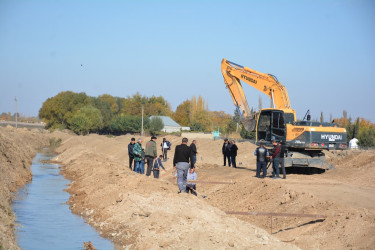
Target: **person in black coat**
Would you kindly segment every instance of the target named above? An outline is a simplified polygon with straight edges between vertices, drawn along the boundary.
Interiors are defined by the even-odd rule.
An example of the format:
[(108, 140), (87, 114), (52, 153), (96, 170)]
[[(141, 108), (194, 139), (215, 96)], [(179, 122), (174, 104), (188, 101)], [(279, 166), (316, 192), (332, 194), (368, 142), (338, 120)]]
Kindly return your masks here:
[(134, 156), (133, 149), (135, 142), (135, 138), (131, 138), (131, 142), (128, 145), (128, 149), (129, 163), (129, 167), (131, 171), (132, 169), (132, 165), (134, 160)]
[(238, 149), (237, 145), (236, 145), (234, 140), (232, 140), (231, 143), (230, 151), (230, 155), (231, 163), (234, 168), (236, 168), (236, 158)]
[(193, 161), (195, 165), (197, 158), (196, 154), (197, 155), (196, 140), (193, 140), (190, 146), (191, 149), (193, 153)]
[(188, 141), (188, 138), (183, 138), (182, 140), (182, 144), (176, 146), (173, 161), (173, 167), (176, 168), (177, 172), (177, 182), (179, 189), (179, 193), (184, 192), (186, 193), (187, 176), (189, 167), (190, 168), (194, 168), (193, 153), (191, 149), (192, 148), (187, 145)]
[(230, 168), (231, 164), (230, 153), (230, 148), (231, 144), (229, 143), (228, 139), (224, 139), (223, 148), (222, 146), (222, 151), (224, 158), (224, 166), (226, 166), (226, 161), (228, 158), (228, 164)]

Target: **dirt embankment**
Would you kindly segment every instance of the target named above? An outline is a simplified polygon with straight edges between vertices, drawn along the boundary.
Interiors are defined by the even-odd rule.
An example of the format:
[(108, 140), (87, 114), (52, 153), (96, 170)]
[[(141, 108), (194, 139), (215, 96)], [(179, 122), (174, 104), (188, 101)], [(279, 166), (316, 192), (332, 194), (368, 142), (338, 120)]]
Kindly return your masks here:
[[(173, 149), (169, 153), (169, 159), (165, 166), (169, 172), (161, 174), (161, 179), (157, 180), (152, 177), (136, 174), (128, 169), (127, 145), (130, 140), (130, 136), (123, 136), (112, 138), (95, 135), (87, 136), (74, 136), (64, 139), (62, 145), (57, 149), (60, 153), (55, 159), (63, 164), (64, 168), (63, 172), (72, 182), (67, 190), (72, 194), (69, 203), (73, 212), (81, 215), (103, 235), (111, 239), (118, 245), (134, 249), (165, 248), (181, 249), (246, 248), (274, 249), (279, 248), (292, 249), (297, 247), (281, 242), (266, 231), (252, 224), (231, 216), (226, 215), (223, 211), (207, 203), (203, 198), (184, 194), (178, 194), (175, 179), (170, 180), (172, 164)], [(179, 143), (182, 138), (175, 137), (171, 138), (173, 147)], [(158, 143), (162, 142), (160, 137)]]
[(15, 239), (14, 231), (15, 227), (15, 217), (11, 208), (11, 204), (13, 196), (12, 193), (32, 179), (32, 174), (30, 168), (33, 159), (38, 149), (44, 146), (48, 145), (48, 137), (38, 129), (29, 130), (27, 129), (18, 129), (8, 126), (7, 128), (0, 127), (0, 249), (18, 249)]
[[(62, 133), (63, 141), (55, 160), (64, 165), (64, 174), (73, 181), (67, 190), (72, 194), (69, 203), (73, 212), (81, 215), (102, 234), (122, 246), (133, 248), (228, 248), (290, 248), (299, 247), (304, 249), (317, 248), (329, 249), (346, 248), (369, 249), (375, 244), (375, 202), (373, 194), (375, 190), (373, 179), (375, 175), (375, 151), (366, 151), (335, 153), (328, 153), (328, 159), (336, 165), (336, 169), (319, 175), (302, 175), (289, 173), (286, 180), (256, 179), (253, 152), (256, 147), (248, 142), (238, 143), (239, 153), (237, 160), (239, 168), (235, 169), (222, 166), (221, 142), (208, 139), (198, 139), (198, 153), (197, 171), (199, 180), (229, 182), (229, 184), (198, 183), (198, 192), (207, 195), (206, 199), (189, 195), (177, 194), (176, 181), (171, 173), (174, 146), (180, 143), (181, 137), (168, 137), (173, 145), (169, 153), (169, 160), (165, 165), (169, 173), (162, 172), (159, 180), (133, 173), (128, 168), (127, 146), (131, 136), (109, 137), (96, 135), (82, 136), (68, 136)], [(321, 214), (328, 217), (324, 219), (318, 219), (299, 217), (273, 217), (261, 216), (229, 216), (223, 211), (295, 213), (296, 214)], [(149, 138), (143, 138), (146, 143)], [(161, 138), (156, 143), (160, 144)]]

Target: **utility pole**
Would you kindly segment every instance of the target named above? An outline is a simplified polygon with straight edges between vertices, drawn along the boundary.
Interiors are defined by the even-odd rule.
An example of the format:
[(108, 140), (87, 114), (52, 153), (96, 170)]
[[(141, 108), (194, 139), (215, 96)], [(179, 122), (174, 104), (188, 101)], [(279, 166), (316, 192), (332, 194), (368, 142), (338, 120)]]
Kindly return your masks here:
[(15, 96), (15, 110), (16, 124), (16, 128), (18, 128), (18, 119), (17, 104), (17, 99)]
[(144, 123), (143, 117), (144, 113), (144, 107), (142, 103), (142, 121), (141, 125), (142, 123), (141, 128), (141, 137), (143, 137), (144, 133), (143, 125)]

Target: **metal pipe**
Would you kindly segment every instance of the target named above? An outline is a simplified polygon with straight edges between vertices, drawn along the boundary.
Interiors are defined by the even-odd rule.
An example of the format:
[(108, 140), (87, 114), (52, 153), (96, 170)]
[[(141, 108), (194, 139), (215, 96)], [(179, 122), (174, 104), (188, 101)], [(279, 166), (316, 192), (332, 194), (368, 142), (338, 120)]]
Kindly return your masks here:
[(225, 211), (226, 214), (246, 215), (263, 216), (270, 216), (289, 217), (300, 217), (319, 218), (327, 218), (327, 216), (326, 215), (314, 214), (302, 214), (284, 213), (280, 213), (262, 212), (250, 212), (232, 211)]
[(206, 184), (235, 184), (235, 182), (229, 182), (213, 181), (207, 181), (191, 180), (187, 180), (187, 182), (201, 183)]

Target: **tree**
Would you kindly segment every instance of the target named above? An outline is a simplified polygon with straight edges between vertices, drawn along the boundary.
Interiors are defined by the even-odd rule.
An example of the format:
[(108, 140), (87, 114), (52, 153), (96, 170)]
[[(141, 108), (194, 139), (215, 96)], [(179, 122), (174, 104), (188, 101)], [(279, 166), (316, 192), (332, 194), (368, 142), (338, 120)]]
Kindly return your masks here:
[(96, 108), (92, 106), (86, 106), (77, 111), (77, 112), (72, 118), (71, 120), (70, 129), (74, 132), (78, 134), (85, 135), (89, 133), (90, 132), (96, 132), (101, 129), (102, 129), (103, 123), (103, 118), (100, 111)]
[(210, 129), (210, 123), (209, 112), (205, 110), (200, 110), (195, 113), (193, 122), (196, 123), (198, 123), (205, 127), (204, 131), (206, 131)]
[(227, 135), (228, 135), (236, 131), (236, 126), (237, 126), (236, 122), (232, 119), (233, 120), (230, 120), (228, 124), (225, 127), (225, 131)]
[(241, 138), (248, 139), (255, 139), (255, 132), (251, 132), (247, 131), (243, 125), (241, 125), (240, 130), (240, 134)]
[(234, 111), (233, 121), (236, 123), (240, 123), (240, 114), (238, 109), (236, 108)]
[(97, 108), (101, 112), (103, 119), (103, 127), (106, 131), (107, 130), (113, 117), (114, 117), (114, 114), (111, 109), (111, 104), (108, 102), (107, 102), (101, 98), (98, 98), (92, 97), (92, 100), (93, 106)]
[(131, 97), (122, 100), (121, 108), (120, 112), (126, 115), (133, 115), (140, 116), (142, 111), (142, 104), (144, 107), (144, 113), (146, 116), (157, 115), (161, 116), (168, 115), (172, 115), (172, 111), (168, 102), (161, 96), (157, 97), (153, 96), (149, 98), (144, 96), (142, 96), (138, 93), (137, 93)]
[(205, 132), (206, 130), (205, 126), (202, 124), (198, 122), (194, 121), (190, 126), (191, 131), (196, 131)]
[(374, 127), (363, 127), (360, 131), (358, 136), (359, 144), (362, 147), (374, 147), (375, 145), (375, 131)]
[[(112, 134), (121, 135), (121, 134), (132, 133), (137, 133), (141, 132), (141, 128), (142, 118), (139, 116), (132, 116), (120, 115), (113, 118), (110, 123), (109, 130)], [(146, 117), (144, 120), (144, 127), (147, 129), (149, 125), (149, 119)]]
[(346, 128), (347, 134), (347, 141), (349, 142), (351, 139), (356, 138), (359, 140), (359, 145), (362, 147), (374, 147), (375, 145), (375, 124), (374, 124), (367, 120), (366, 119), (357, 117), (355, 121), (355, 122), (352, 123), (352, 119), (350, 116), (349, 119), (345, 118), (346, 117), (341, 117), (343, 118), (335, 119), (339, 125), (340, 126)]
[[(191, 99), (190, 116), (190, 123), (194, 122), (192, 121), (197, 121), (198, 123), (202, 123), (202, 121), (200, 121), (196, 120), (202, 117), (202, 114), (206, 114), (208, 111), (208, 109), (206, 109), (208, 106), (202, 97), (203, 96), (198, 96), (198, 98), (197, 99), (194, 95)], [(207, 117), (204, 118), (207, 120)]]
[(347, 111), (345, 110), (343, 110), (343, 116), (346, 120), (347, 118)]
[(156, 135), (155, 134), (163, 129), (164, 125), (164, 124), (161, 118), (159, 117), (153, 117), (150, 121), (149, 130), (150, 134)]
[(225, 131), (225, 129), (228, 123), (230, 123), (232, 120), (232, 116), (228, 114), (227, 114), (223, 111), (213, 111), (209, 113), (209, 118), (211, 125), (211, 130), (217, 130), (219, 127), (220, 131)]
[(361, 119), (357, 118), (353, 128), (353, 131), (352, 138), (354, 138), (358, 137), (360, 130), (360, 120)]
[(374, 147), (375, 145), (375, 124), (363, 118), (357, 118), (355, 127), (356, 126), (357, 128), (357, 122), (359, 130), (357, 136), (357, 137), (359, 141), (359, 145), (362, 147)]
[(87, 105), (91, 104), (91, 99), (84, 93), (76, 93), (69, 91), (61, 92), (57, 95), (55, 97), (49, 98), (43, 103), (42, 107), (39, 111), (39, 118), (43, 120), (46, 124), (47, 128), (55, 129), (56, 128), (63, 128), (61, 129), (69, 128), (73, 115), (81, 108)]
[(197, 97), (193, 96), (190, 101), (191, 104), (190, 109), (190, 114), (189, 121), (192, 122), (194, 121), (194, 116), (197, 111), (197, 105), (196, 98)]
[(108, 103), (110, 108), (111, 114), (115, 115), (118, 114), (119, 110), (119, 105), (117, 103), (116, 98), (108, 94), (103, 94), (98, 97), (99, 100), (103, 102)]
[(324, 119), (323, 112), (321, 112), (320, 121), (322, 124), (324, 121)]
[(190, 100), (186, 100), (176, 108), (176, 110), (173, 115), (173, 119), (179, 124), (182, 126), (188, 126), (190, 123), (190, 112), (191, 104)]

